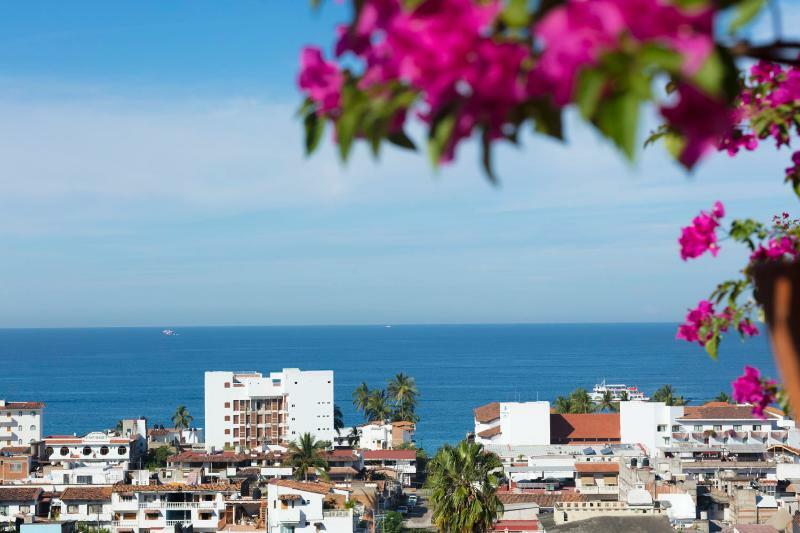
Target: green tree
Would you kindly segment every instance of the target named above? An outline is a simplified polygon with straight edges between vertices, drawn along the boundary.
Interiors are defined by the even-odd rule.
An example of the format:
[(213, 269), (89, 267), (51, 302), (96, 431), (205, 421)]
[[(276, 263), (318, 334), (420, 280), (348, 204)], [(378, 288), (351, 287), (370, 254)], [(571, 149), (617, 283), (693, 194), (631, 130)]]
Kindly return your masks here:
[(385, 390), (375, 389), (370, 392), (365, 411), (368, 420), (386, 420), (391, 418), (392, 412)]
[(614, 399), (613, 393), (607, 390), (603, 394), (599, 401), (596, 403), (595, 408), (598, 411), (617, 411), (619, 407), (618, 406), (618, 401)]
[(714, 401), (728, 403), (733, 403), (732, 397), (727, 393), (723, 391), (722, 390), (714, 399)]
[(684, 396), (677, 396), (671, 384), (666, 384), (657, 390), (652, 397), (652, 401), (659, 402), (663, 402), (668, 406), (682, 406), (688, 403)]
[(352, 393), (353, 404), (356, 410), (364, 413), (365, 418), (368, 418), (366, 410), (371, 392), (366, 382), (362, 382)]
[(554, 402), (553, 406), (556, 412), (562, 414), (567, 414), (571, 412), (572, 408), (571, 401), (570, 397), (558, 396)]
[(340, 435), (342, 427), (344, 427), (343, 414), (338, 404), (334, 404), (333, 411), (333, 427), (337, 435)]
[(308, 480), (308, 470), (313, 469), (322, 477), (327, 478), (327, 473), (329, 469), (328, 463), (324, 457), (324, 453), (331, 444), (326, 441), (318, 441), (309, 433), (303, 433), (297, 441), (289, 444), (287, 448), (287, 452), (289, 459), (289, 464), (293, 469), (293, 474), (296, 479)]
[(167, 466), (167, 459), (176, 453), (174, 449), (169, 446), (161, 446), (157, 448), (152, 448), (148, 450), (145, 462), (145, 468), (152, 470), (159, 468), (163, 468)]
[(348, 445), (353, 448), (357, 448), (360, 442), (360, 435), (358, 431), (357, 427), (352, 427), (350, 432), (347, 436)]
[(193, 417), (189, 413), (188, 409), (184, 405), (180, 405), (171, 419), (176, 429), (184, 429), (190, 427), (191, 422), (193, 421)]
[(389, 397), (394, 403), (394, 412), (392, 418), (396, 421), (404, 421), (417, 422), (417, 417), (415, 411), (417, 399), (419, 393), (416, 384), (415, 379), (401, 372), (397, 374), (389, 381), (387, 389)]
[(620, 393), (620, 401), (629, 401), (629, 396), (628, 391), (624, 390)]
[(592, 413), (595, 409), (595, 405), (588, 392), (582, 388), (576, 388), (570, 395), (570, 413), (579, 414)]
[(394, 511), (390, 511), (385, 514), (382, 525), (381, 529), (383, 533), (402, 533), (403, 529), (403, 517), (400, 512)]
[(501, 481), (502, 463), (498, 456), (484, 450), (482, 445), (463, 441), (456, 448), (446, 443), (428, 463), (426, 485), (431, 491), (429, 499), (433, 513), (432, 521), (439, 531), (445, 533), (478, 533), (490, 531), (493, 523), (503, 510), (503, 506), (497, 495), (497, 490)]

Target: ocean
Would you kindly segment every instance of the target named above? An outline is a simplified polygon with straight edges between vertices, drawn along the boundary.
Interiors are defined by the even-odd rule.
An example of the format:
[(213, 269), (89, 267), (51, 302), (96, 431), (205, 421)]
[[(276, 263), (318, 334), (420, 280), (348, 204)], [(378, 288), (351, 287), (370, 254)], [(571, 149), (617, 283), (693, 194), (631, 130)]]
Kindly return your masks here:
[(765, 335), (743, 342), (733, 335), (723, 341), (719, 362), (711, 360), (700, 347), (675, 340), (675, 324), (565, 324), (561, 325), (470, 325), (311, 327), (177, 327), (178, 336), (164, 336), (159, 328), (43, 329), (0, 329), (0, 399), (46, 402), (43, 434), (81, 434), (114, 426), (119, 418), (146, 416), (150, 422), (167, 425), (177, 405), (186, 405), (194, 418), (193, 426), (203, 427), (203, 373), (207, 370), (256, 370), (266, 373), (286, 367), (335, 370), (335, 400), (342, 408), (347, 426), (362, 421), (352, 408), (351, 392), (363, 380), (372, 388), (381, 387), (398, 371), (415, 377), (420, 392), (417, 443), (432, 452), (443, 443), (460, 441), (472, 427), (472, 408), (491, 401), (550, 400), (579, 386), (589, 389), (602, 380), (637, 386), (648, 394), (667, 382), (696, 405), (723, 391), (730, 392), (730, 382), (741, 373), (745, 364), (755, 365), (771, 376), (777, 376)]

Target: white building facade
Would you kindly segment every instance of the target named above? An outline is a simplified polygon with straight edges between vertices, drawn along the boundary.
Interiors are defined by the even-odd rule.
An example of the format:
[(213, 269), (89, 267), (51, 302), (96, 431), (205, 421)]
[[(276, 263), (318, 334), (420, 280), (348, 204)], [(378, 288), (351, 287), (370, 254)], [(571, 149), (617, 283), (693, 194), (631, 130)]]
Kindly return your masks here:
[(13, 402), (0, 399), (0, 448), (16, 446), (25, 446), (40, 440), (42, 436), (42, 424), (44, 404), (40, 402)]
[(303, 433), (310, 433), (318, 440), (333, 441), (335, 434), (333, 427), (334, 387), (334, 371), (304, 371), (294, 368), (287, 368), (280, 372), (272, 372), (267, 377), (257, 372), (205, 372), (205, 396), (206, 446), (210, 451), (231, 448), (254, 449), (260, 446), (296, 441)]
[(276, 480), (271, 481), (268, 487), (267, 499), (268, 533), (317, 533), (321, 531), (328, 533), (352, 533), (354, 528), (353, 510), (342, 508), (326, 509), (324, 503), (326, 499), (348, 501), (348, 492), (324, 483), (307, 483), (291, 480)]
[(545, 401), (535, 402), (495, 402), (479, 407), (474, 410), (475, 423), (474, 428), (475, 441), (485, 445), (491, 444), (516, 445), (545, 445), (550, 444), (550, 403)]

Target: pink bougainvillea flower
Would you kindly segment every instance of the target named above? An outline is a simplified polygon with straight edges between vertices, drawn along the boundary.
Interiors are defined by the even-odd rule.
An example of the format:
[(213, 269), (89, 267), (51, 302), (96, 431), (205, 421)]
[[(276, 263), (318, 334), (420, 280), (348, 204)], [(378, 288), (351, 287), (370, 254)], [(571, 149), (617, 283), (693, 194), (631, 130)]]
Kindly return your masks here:
[(305, 47), (301, 53), (301, 69), (298, 81), (299, 86), (316, 105), (318, 114), (328, 114), (339, 108), (341, 99), (341, 92), (344, 81), (344, 76), (336, 63), (325, 61), (321, 49), (314, 47)]
[(671, 127), (683, 136), (685, 143), (678, 160), (688, 168), (692, 168), (705, 153), (719, 145), (725, 134), (729, 132), (734, 120), (734, 113), (725, 103), (710, 97), (691, 85), (684, 83), (679, 83), (677, 90), (679, 101), (671, 107), (661, 107), (660, 111)]
[(614, 49), (618, 42), (619, 35), (625, 28), (625, 21), (616, 1), (610, 0), (579, 1), (573, 0), (565, 5), (551, 10), (534, 28), (534, 33), (544, 44), (544, 51), (536, 67), (531, 74), (531, 93), (536, 94), (552, 93), (555, 101), (559, 105), (565, 105), (571, 101), (579, 72), (583, 67), (595, 65), (600, 55), (605, 51)]
[(754, 367), (746, 366), (744, 374), (738, 378), (732, 383), (734, 400), (739, 403), (748, 403), (753, 405), (752, 412), (757, 416), (764, 418), (764, 409), (776, 400), (777, 387), (775, 382), (761, 377), (760, 371)]
[(738, 329), (741, 335), (750, 337), (758, 335), (759, 331), (757, 327), (748, 319), (743, 319), (739, 324)]
[(713, 10), (708, 8), (690, 10), (684, 9), (663, 0), (569, 0), (564, 5), (551, 9), (532, 31), (543, 44), (543, 52), (539, 62), (530, 77), (530, 90), (533, 95), (552, 94), (557, 105), (564, 105), (572, 101), (580, 69), (595, 66), (604, 53), (619, 49), (623, 34), (635, 43), (659, 43), (683, 55), (683, 73), (688, 76), (695, 74), (709, 57), (713, 49)]
[(777, 237), (769, 240), (766, 247), (761, 245), (751, 254), (750, 258), (751, 262), (775, 260), (779, 260), (787, 257), (791, 259), (796, 259), (800, 254), (797, 241), (795, 237), (786, 235), (788, 236)]
[(725, 214), (723, 203), (716, 201), (710, 213), (702, 212), (694, 218), (691, 225), (683, 228), (679, 239), (681, 259), (685, 260), (698, 257), (708, 251), (715, 257), (720, 249), (717, 243), (716, 229), (720, 226), (719, 221)]
[(702, 328), (709, 325), (710, 321), (714, 316), (714, 307), (711, 302), (704, 300), (699, 302), (696, 308), (690, 310), (686, 316), (685, 323), (679, 326), (676, 338), (684, 340), (688, 342), (696, 342), (703, 347), (709, 338), (708, 332), (702, 332)]

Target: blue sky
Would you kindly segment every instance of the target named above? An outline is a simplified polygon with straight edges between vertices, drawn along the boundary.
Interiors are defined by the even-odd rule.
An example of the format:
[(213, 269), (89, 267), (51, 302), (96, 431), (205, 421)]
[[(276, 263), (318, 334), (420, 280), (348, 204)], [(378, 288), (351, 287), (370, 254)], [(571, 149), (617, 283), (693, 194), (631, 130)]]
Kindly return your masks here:
[[(520, 150), (504, 147), (497, 151), (501, 188), (488, 186), (478, 169), (475, 146), (464, 146), (458, 162), (435, 175), (424, 157), (388, 150), (377, 164), (360, 148), (347, 166), (340, 165), (330, 145), (308, 161), (302, 155), (300, 126), (292, 115), (300, 99), (294, 85), (298, 52), (304, 43), (329, 44), (335, 22), (346, 14), (334, 1), (315, 14), (303, 0), (108, 1), (4, 2), (0, 19), (0, 272), (0, 327), (240, 324), (303, 324), (676, 321), (720, 279), (735, 273), (744, 256), (725, 244), (719, 258), (682, 263), (675, 243), (681, 225), (719, 198), (734, 216), (766, 217), (798, 206), (780, 180), (788, 155), (767, 149), (732, 160), (723, 155), (713, 157), (689, 177), (657, 147), (649, 149), (631, 166), (570, 115), (566, 147), (531, 136)], [(787, 12), (786, 27), (798, 19), (795, 10)]]

